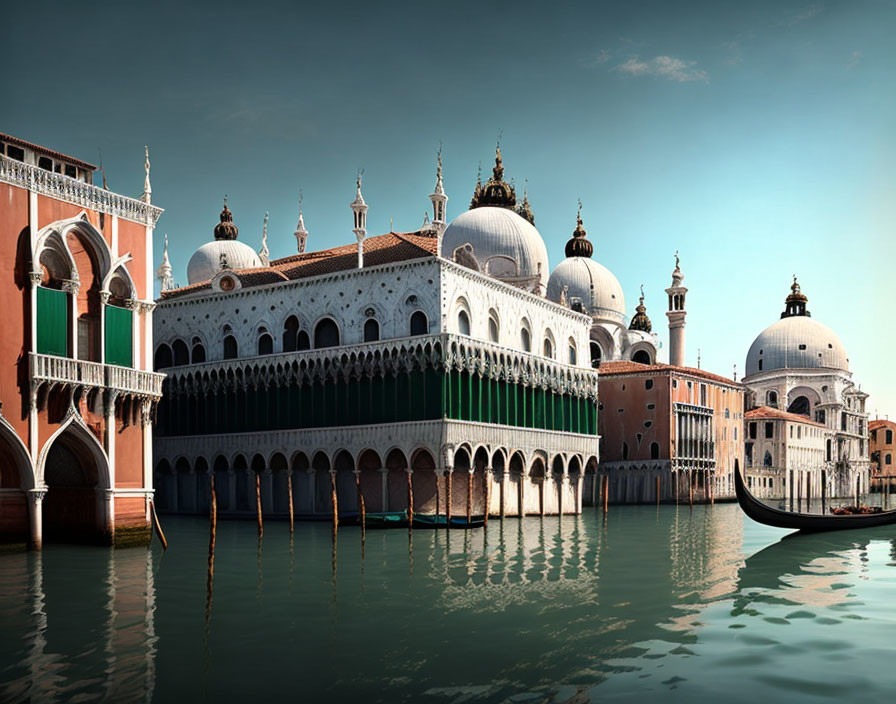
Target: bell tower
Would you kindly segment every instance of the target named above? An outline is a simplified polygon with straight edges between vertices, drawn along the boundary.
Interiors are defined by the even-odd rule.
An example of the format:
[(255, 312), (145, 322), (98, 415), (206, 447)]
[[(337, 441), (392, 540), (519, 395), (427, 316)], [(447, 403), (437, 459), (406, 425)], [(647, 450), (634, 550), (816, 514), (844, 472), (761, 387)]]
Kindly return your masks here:
[(685, 340), (686, 296), (688, 289), (682, 285), (684, 276), (680, 269), (680, 262), (677, 250), (675, 255), (676, 265), (672, 275), (672, 285), (665, 290), (668, 296), (669, 306), (666, 314), (669, 321), (670, 351), (670, 364), (674, 366), (685, 366)]

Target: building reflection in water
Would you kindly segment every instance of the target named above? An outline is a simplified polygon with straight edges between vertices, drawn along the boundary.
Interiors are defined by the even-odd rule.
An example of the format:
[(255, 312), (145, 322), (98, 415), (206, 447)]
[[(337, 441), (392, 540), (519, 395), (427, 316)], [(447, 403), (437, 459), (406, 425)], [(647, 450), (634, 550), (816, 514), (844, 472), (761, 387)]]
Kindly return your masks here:
[(155, 596), (152, 552), (142, 549), (118, 550), (52, 546), (44, 551), (6, 557), (0, 575), (0, 595), (27, 595), (28, 599), (13, 611), (4, 600), (0, 619), (7, 634), (26, 633), (22, 640), (4, 637), (8, 647), (0, 655), (0, 662), (16, 662), (14, 666), (4, 669), (0, 686), (0, 701), (91, 700), (148, 701), (152, 699), (156, 674)]
[[(282, 693), (281, 681), (300, 670), (302, 698), (307, 701), (362, 699), (417, 700), (472, 686), (484, 702), (500, 702), (525, 692), (583, 688), (597, 694), (628, 686), (644, 675), (664, 682), (672, 668), (687, 669), (682, 659), (698, 653), (691, 675), (712, 665), (719, 643), (737, 646), (734, 628), (749, 627), (748, 634), (765, 633), (769, 617), (808, 611), (853, 607), (863, 572), (896, 561), (896, 542), (884, 533), (784, 538), (744, 560), (745, 519), (735, 505), (699, 507), (631, 507), (576, 516), (497, 520), (479, 531), (368, 531), (362, 548), (360, 529), (340, 526), (337, 544), (328, 525), (302, 525), (291, 540), (285, 525), (271, 524), (261, 554), (253, 524), (244, 521), (219, 524), (210, 630), (202, 626), (207, 584), (207, 525), (192, 519), (171, 520), (166, 528), (173, 545), (160, 572), (158, 552), (50, 547), (42, 554), (4, 556), (0, 568), (0, 617), (5, 637), (0, 640), (1, 672), (0, 701), (91, 698), (123, 700), (261, 699)], [(751, 524), (749, 539), (755, 545), (764, 534)], [(206, 644), (205, 673), (196, 658)], [(28, 593), (28, 601), (3, 597)]]

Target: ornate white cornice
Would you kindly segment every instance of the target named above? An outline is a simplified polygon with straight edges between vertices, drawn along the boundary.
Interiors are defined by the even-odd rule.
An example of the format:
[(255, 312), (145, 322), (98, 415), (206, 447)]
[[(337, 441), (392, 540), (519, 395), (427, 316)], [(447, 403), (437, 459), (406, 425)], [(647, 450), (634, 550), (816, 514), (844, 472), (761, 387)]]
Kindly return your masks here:
[(0, 181), (60, 200), (78, 205), (95, 211), (112, 215), (143, 224), (154, 228), (163, 210), (140, 200), (123, 196), (101, 188), (58, 173), (52, 172), (0, 155)]
[(378, 375), (392, 375), (427, 369), (465, 371), (485, 379), (506, 381), (596, 400), (598, 391), (598, 373), (590, 368), (571, 366), (536, 355), (463, 336), (443, 333), (352, 345), (202, 363), (168, 369), (170, 392), (174, 394), (212, 393), (235, 384), (243, 388), (267, 387), (271, 384), (305, 384), (328, 379), (358, 379)]

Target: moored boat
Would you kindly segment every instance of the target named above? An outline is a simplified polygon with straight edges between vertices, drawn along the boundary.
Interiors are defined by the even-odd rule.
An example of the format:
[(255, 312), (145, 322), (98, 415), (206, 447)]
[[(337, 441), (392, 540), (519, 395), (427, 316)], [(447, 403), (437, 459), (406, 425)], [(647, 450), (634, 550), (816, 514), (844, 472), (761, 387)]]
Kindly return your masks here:
[(756, 522), (775, 527), (811, 532), (866, 528), (896, 523), (896, 510), (867, 513), (833, 514), (829, 515), (787, 512), (767, 505), (761, 502), (752, 495), (744, 484), (740, 471), (735, 469), (735, 489), (738, 502), (745, 514)]
[(431, 514), (417, 514), (415, 513), (413, 517), (413, 528), (444, 528), (449, 527), (453, 529), (458, 528), (463, 529), (480, 528), (484, 526), (484, 516), (472, 516), (469, 522), (465, 516), (451, 516), (450, 525), (446, 516), (441, 514), (437, 515)]

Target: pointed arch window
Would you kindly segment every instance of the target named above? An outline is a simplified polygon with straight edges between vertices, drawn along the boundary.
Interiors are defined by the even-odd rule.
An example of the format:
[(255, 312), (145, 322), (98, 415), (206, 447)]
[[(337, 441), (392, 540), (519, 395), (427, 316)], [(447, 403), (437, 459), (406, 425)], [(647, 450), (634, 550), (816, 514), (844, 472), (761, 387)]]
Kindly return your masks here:
[(469, 336), (471, 335), (471, 325), (469, 316), (465, 310), (459, 310), (457, 317), (459, 334)]
[(172, 346), (174, 359), (173, 358), (174, 366), (182, 366), (190, 363), (189, 352), (186, 343), (180, 339), (174, 341)]
[(297, 338), (299, 330), (299, 322), (296, 316), (289, 316), (284, 324), (283, 339), (282, 338), (283, 348), (282, 346), (283, 352), (292, 352), (297, 350)]

